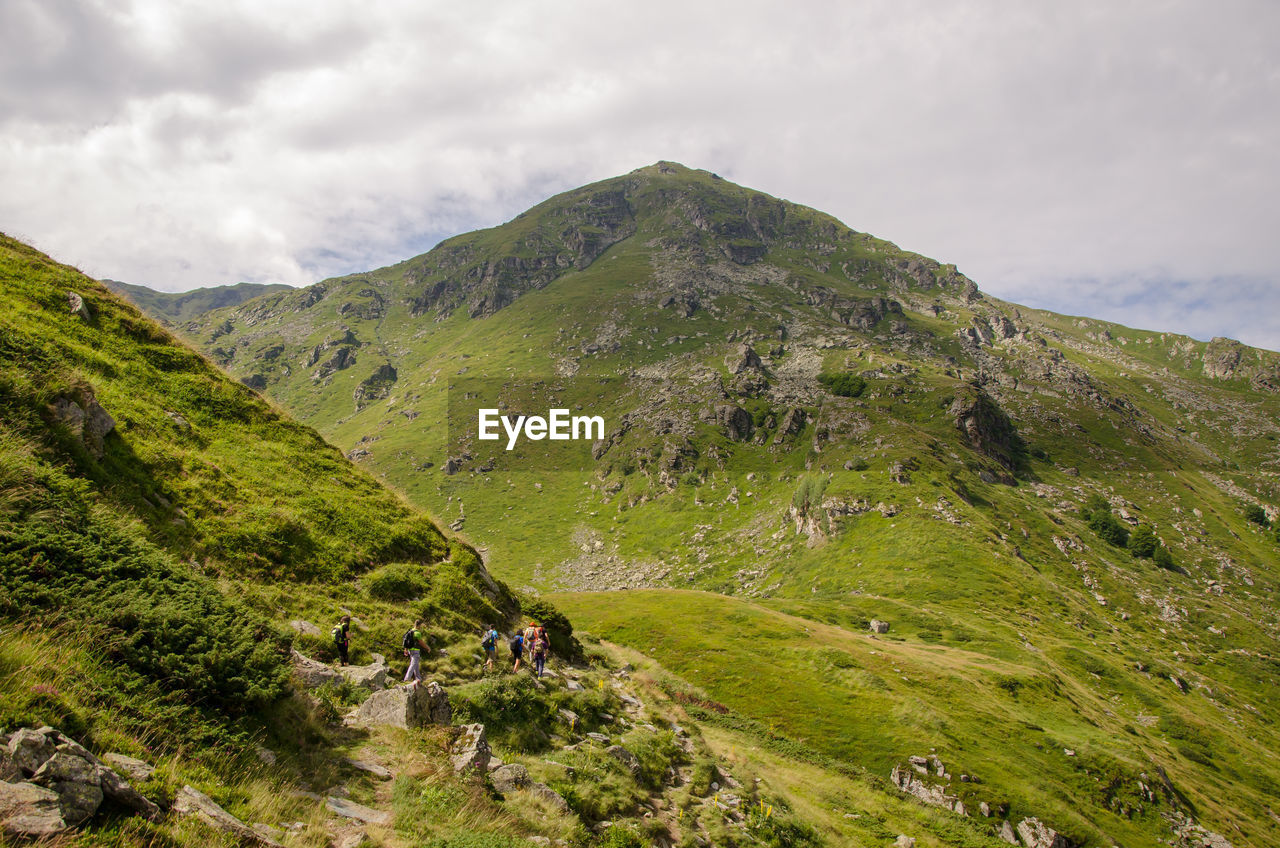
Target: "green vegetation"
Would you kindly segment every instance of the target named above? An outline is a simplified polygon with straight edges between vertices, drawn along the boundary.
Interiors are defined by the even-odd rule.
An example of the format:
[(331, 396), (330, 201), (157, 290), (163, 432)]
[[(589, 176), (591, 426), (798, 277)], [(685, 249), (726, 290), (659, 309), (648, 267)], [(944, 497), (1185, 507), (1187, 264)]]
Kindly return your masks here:
[(846, 372), (838, 374), (823, 373), (818, 376), (818, 382), (834, 395), (850, 398), (855, 398), (861, 396), (865, 390), (867, 384), (865, 379), (856, 374)]

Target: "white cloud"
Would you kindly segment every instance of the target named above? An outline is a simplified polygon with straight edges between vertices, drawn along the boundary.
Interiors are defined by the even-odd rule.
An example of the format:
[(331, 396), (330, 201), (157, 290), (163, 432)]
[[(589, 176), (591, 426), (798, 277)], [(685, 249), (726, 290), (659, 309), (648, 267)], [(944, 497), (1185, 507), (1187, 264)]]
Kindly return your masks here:
[[(831, 212), (850, 225), (959, 266), (988, 290), (1011, 300), (1094, 315), (1105, 301), (1126, 324), (1159, 321), (1200, 335), (1227, 334), (1276, 348), (1278, 340), (1260, 317), (1280, 306), (1280, 241), (1273, 236), (1280, 185), (1280, 7), (1268, 1), (1050, 4), (887, 2), (809, 4), (793, 10), (765, 2), (659, 3), (604, 6), (579, 0), (552, 3), (418, 4), (404, 2), (208, 3), (12, 0), (0, 7), (0, 30), (9, 34), (0, 67), (0, 225), (92, 273), (173, 289), (245, 279), (299, 282), (396, 261), (458, 231), (501, 222), (553, 192), (667, 158), (718, 171), (733, 180)], [(1096, 288), (1063, 282), (1103, 280)]]

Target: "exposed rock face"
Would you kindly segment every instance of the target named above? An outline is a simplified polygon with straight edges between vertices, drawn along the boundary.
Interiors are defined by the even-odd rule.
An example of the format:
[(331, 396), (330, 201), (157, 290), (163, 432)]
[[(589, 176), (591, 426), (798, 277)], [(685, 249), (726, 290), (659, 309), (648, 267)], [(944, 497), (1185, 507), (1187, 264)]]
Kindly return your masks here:
[(1021, 820), (1016, 829), (1019, 837), (1026, 848), (1070, 848), (1070, 844), (1064, 837), (1045, 825), (1036, 818), (1032, 817)]
[(891, 781), (900, 790), (915, 797), (927, 805), (940, 807), (964, 815), (965, 811), (963, 804), (956, 796), (948, 794), (943, 786), (922, 781), (914, 775), (912, 769), (904, 769), (896, 765), (891, 772)]
[(54, 421), (67, 427), (73, 434), (95, 458), (100, 459), (104, 456), (104, 439), (115, 427), (115, 422), (111, 415), (98, 403), (92, 390), (88, 388), (81, 388), (73, 393), (55, 398), (49, 407)]
[(451, 720), (451, 710), (447, 692), (437, 683), (433, 681), (416, 687), (395, 687), (375, 692), (362, 703), (357, 714), (356, 722), (365, 726), (385, 725), (409, 729), (419, 728), (432, 724), (448, 725)]
[(1203, 359), (1203, 371), (1205, 376), (1215, 379), (1232, 379), (1238, 375), (1244, 348), (1240, 342), (1229, 338), (1215, 337), (1208, 344)]
[(228, 813), (207, 796), (187, 784), (178, 793), (173, 802), (172, 810), (180, 815), (194, 816), (217, 831), (229, 834), (246, 843), (271, 846), (280, 848), (280, 844), (269, 836), (263, 835)]
[(472, 771), (482, 773), (486, 772), (491, 753), (484, 727), (484, 724), (476, 724), (462, 725), (460, 732), (451, 749), (450, 757), (455, 773), (461, 773)]
[(807, 415), (803, 409), (796, 407), (788, 410), (779, 426), (777, 434), (774, 440), (774, 444), (779, 444), (785, 439), (798, 435), (803, 429), (807, 420)]
[(336, 372), (350, 367), (356, 363), (356, 356), (353, 348), (344, 346), (337, 349), (312, 375), (312, 379), (317, 381), (325, 379)]

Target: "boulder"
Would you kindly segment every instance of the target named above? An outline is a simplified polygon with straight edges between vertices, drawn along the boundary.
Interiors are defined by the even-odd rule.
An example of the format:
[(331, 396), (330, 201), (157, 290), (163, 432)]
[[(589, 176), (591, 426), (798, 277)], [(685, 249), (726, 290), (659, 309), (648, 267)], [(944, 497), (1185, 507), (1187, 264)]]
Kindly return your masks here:
[(316, 625), (306, 620), (300, 619), (294, 619), (289, 622), (290, 627), (296, 632), (302, 635), (316, 637), (324, 637), (323, 631)]
[(8, 744), (9, 760), (12, 766), (20, 770), (24, 776), (30, 776), (56, 752), (55, 744), (41, 732), (27, 728), (22, 728), (11, 735)]
[(607, 746), (611, 744), (611, 739), (606, 735), (595, 732), (586, 734), (589, 739), (603, 745)]
[(514, 790), (528, 787), (531, 782), (530, 775), (524, 766), (517, 764), (505, 764), (489, 773), (494, 787), (500, 794), (506, 794)]
[(733, 441), (741, 442), (748, 441), (754, 433), (754, 427), (752, 415), (746, 410), (739, 406), (730, 404), (715, 406), (714, 417), (718, 425), (724, 429), (728, 437)]
[(1013, 828), (1008, 820), (1002, 822), (998, 835), (1001, 840), (1013, 845), (1017, 845), (1017, 838)]
[(462, 725), (450, 752), (450, 757), (455, 773), (474, 771), (482, 773), (486, 772), (491, 753), (483, 724)]
[(890, 628), (890, 624), (887, 622), (874, 619), (869, 622), (869, 629), (873, 632), (879, 634), (884, 634), (889, 632)]
[(207, 796), (189, 785), (185, 785), (178, 793), (173, 802), (172, 811), (180, 815), (196, 817), (215, 830), (231, 835), (243, 842), (282, 848), (279, 842), (258, 832), (224, 810)]
[(160, 808), (140, 793), (118, 773), (105, 765), (99, 765), (97, 769), (99, 784), (105, 798), (151, 820), (157, 819), (161, 813)]
[(438, 683), (433, 681), (424, 685), (407, 687), (399, 686), (373, 692), (361, 705), (356, 715), (356, 723), (367, 726), (387, 725), (407, 729), (416, 729), (432, 724), (448, 725), (451, 720), (451, 709), (447, 693)]
[(58, 794), (49, 789), (26, 782), (12, 783), (0, 781), (0, 830), (4, 835), (36, 838), (51, 837), (70, 827), (62, 817)]
[(375, 691), (387, 688), (390, 668), (382, 654), (373, 653), (373, 663), (365, 666), (342, 666), (337, 669), (340, 675), (353, 685)]
[(585, 690), (581, 683), (575, 680), (568, 680), (566, 683), (566, 690), (574, 692), (580, 692)]
[(81, 442), (91, 455), (99, 460), (104, 456), (104, 437), (115, 428), (115, 422), (111, 415), (98, 403), (92, 390), (87, 388), (81, 388), (69, 395), (64, 395), (54, 398), (50, 406), (50, 410), (55, 421), (67, 427)]
[(619, 745), (607, 747), (605, 752), (618, 761), (635, 777), (639, 775), (641, 771), (641, 765), (638, 759), (634, 754), (624, 747)]
[(292, 650), (293, 674), (296, 681), (306, 689), (318, 688), (325, 685), (340, 685), (345, 679), (343, 675), (328, 665), (307, 657), (295, 649)]
[(148, 780), (155, 770), (153, 766), (141, 760), (114, 752), (103, 755), (102, 761), (118, 774), (132, 782), (142, 782)]
[(916, 840), (912, 837), (904, 835), (899, 835), (894, 843), (894, 848), (915, 848)]
[(561, 795), (543, 783), (532, 783), (529, 787), (530, 794), (546, 803), (561, 815), (568, 815), (571, 811), (569, 805)]
[(68, 825), (77, 825), (92, 817), (104, 799), (98, 767), (82, 757), (56, 750), (36, 771), (31, 779), (32, 783), (50, 789), (57, 795), (62, 817)]
[(87, 322), (92, 321), (92, 315), (81, 295), (74, 291), (67, 291), (69, 312)]
[(1030, 817), (1019, 822), (1016, 829), (1018, 835), (1026, 848), (1071, 848), (1067, 839), (1034, 817)]
[(386, 826), (390, 826), (392, 822), (392, 816), (390, 812), (373, 809), (356, 803), (346, 799), (331, 795), (326, 800), (326, 808), (340, 816), (357, 820), (365, 823)]

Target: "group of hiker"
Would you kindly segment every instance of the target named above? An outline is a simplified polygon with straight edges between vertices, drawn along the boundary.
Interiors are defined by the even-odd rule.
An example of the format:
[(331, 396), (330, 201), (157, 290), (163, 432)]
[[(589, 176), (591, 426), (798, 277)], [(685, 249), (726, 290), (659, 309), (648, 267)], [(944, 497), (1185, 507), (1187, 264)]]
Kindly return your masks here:
[[(538, 621), (532, 621), (522, 630), (517, 629), (507, 644), (514, 661), (511, 673), (518, 673), (527, 654), (536, 677), (542, 678), (550, 648), (550, 641), (546, 629)], [(428, 649), (423, 621), (417, 618), (402, 638), (402, 650), (409, 663), (404, 679), (405, 683), (415, 686), (422, 682), (421, 657)], [(351, 615), (342, 615), (331, 634), (340, 665), (346, 666), (349, 661)], [(488, 626), (482, 636), (481, 645), (485, 655), (485, 670), (494, 669), (497, 656), (497, 646), (500, 636), (494, 627)]]

